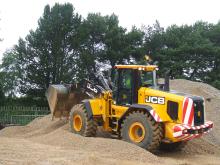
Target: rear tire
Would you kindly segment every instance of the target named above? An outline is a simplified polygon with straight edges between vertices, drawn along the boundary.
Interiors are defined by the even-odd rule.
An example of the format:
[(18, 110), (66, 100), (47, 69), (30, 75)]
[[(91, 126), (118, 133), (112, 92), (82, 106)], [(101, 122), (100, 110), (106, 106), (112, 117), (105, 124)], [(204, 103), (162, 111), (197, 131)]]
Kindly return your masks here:
[(71, 109), (70, 116), (69, 125), (70, 123), (70, 131), (76, 134), (83, 135), (81, 136), (91, 137), (96, 135), (97, 127), (97, 123), (93, 118), (89, 118), (87, 112), (85, 108), (82, 104), (77, 104)]
[(163, 135), (162, 130), (162, 126), (158, 123), (155, 122), (151, 115), (142, 112), (136, 111), (138, 112), (133, 112), (128, 115), (124, 120), (121, 127), (121, 136), (123, 140), (129, 142), (146, 149), (151, 152), (155, 152), (158, 148), (161, 142)]

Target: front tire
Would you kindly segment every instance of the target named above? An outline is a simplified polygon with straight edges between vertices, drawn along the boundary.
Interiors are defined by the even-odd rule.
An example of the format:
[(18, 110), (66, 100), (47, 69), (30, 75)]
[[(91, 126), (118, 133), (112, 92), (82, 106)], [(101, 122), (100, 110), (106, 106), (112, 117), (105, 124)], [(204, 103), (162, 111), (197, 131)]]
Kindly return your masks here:
[(97, 122), (93, 118), (89, 118), (87, 112), (85, 108), (82, 104), (77, 104), (71, 109), (70, 116), (69, 125), (70, 123), (70, 131), (76, 134), (83, 135), (81, 136), (91, 137), (96, 135), (97, 127)]
[(163, 134), (162, 133), (162, 128), (160, 124), (155, 122), (151, 115), (141, 112), (137, 111), (139, 112), (133, 112), (131, 113), (125, 118), (121, 127), (121, 136), (123, 140), (129, 142), (146, 149), (151, 152), (154, 152), (159, 146), (161, 142)]

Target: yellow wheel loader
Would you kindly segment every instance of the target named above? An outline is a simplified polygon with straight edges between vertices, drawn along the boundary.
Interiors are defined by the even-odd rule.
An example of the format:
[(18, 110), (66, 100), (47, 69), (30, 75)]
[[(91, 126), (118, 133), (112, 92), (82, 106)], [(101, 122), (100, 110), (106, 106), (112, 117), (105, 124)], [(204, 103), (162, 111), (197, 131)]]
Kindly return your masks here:
[(164, 148), (173, 149), (180, 147), (187, 141), (199, 137), (204, 134), (209, 132), (213, 127), (213, 122), (205, 120), (205, 115), (204, 98), (174, 91), (169, 89), (169, 76), (166, 76), (164, 84), (159, 84), (156, 78), (157, 66), (153, 65), (115, 65), (114, 81), (110, 87), (103, 75), (97, 73), (95, 81), (85, 80), (77, 84), (70, 84), (50, 85), (46, 94), (53, 117), (65, 117), (69, 119), (70, 128), (71, 132), (84, 136), (96, 136), (96, 131), (98, 126), (102, 126), (104, 131), (108, 131), (115, 135), (120, 139), (129, 142), (153, 152), (159, 148)]

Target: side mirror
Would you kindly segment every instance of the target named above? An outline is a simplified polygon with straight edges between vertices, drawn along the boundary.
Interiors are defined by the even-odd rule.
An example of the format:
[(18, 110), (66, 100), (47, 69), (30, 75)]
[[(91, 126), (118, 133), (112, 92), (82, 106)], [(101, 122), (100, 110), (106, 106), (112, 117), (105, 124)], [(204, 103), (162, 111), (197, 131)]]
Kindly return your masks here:
[(164, 91), (169, 91), (170, 89), (170, 81), (169, 83), (170, 78), (171, 70), (167, 70), (169, 71), (165, 72), (164, 87)]

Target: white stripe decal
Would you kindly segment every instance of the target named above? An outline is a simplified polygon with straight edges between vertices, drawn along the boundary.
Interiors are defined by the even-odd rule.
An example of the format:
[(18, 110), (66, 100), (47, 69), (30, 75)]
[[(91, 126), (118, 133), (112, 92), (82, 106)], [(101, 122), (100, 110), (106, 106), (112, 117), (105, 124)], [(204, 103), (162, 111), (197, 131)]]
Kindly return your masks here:
[(183, 141), (188, 139), (192, 137), (193, 136), (195, 135), (189, 135), (186, 137), (181, 139), (182, 141), (183, 139)]
[(192, 109), (192, 105), (193, 103), (192, 98), (191, 100), (190, 98), (188, 103), (186, 112), (184, 120), (184, 124), (188, 124), (190, 115)]
[(187, 125), (183, 126), (186, 127), (188, 129), (192, 128), (191, 127)]
[(150, 113), (156, 122), (162, 122), (162, 121), (158, 114), (153, 110), (151, 110)]
[(178, 137), (182, 135), (182, 131), (177, 132), (173, 133), (174, 138), (175, 137)]

